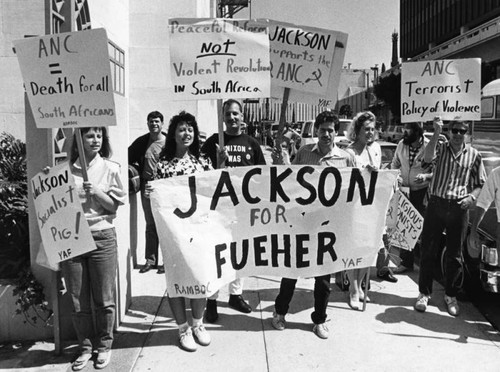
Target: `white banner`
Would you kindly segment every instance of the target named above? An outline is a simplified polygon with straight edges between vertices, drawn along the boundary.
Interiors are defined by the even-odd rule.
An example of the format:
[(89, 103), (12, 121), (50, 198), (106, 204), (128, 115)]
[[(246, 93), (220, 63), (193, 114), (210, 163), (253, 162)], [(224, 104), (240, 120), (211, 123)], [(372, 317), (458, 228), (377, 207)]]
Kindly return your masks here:
[(83, 211), (74, 180), (69, 168), (69, 164), (66, 162), (52, 168), (48, 174), (40, 172), (31, 179), (31, 187), (38, 224), (43, 244), (48, 261), (53, 266), (57, 263), (96, 249), (95, 243)]
[(270, 84), (269, 41), (266, 27), (249, 20), (240, 26), (238, 20), (224, 19), (169, 19), (170, 50), (170, 63), (171, 97), (175, 100), (194, 100), (240, 98), (257, 98), (270, 96)]
[(151, 203), (163, 254), (167, 280), (167, 290), (171, 297), (208, 297), (226, 283), (240, 277), (259, 275), (294, 278), (322, 275), (347, 269), (371, 266), (378, 251), (385, 224), (386, 214), (398, 172), (388, 170), (370, 173), (365, 169), (291, 165), (244, 167), (216, 170), (188, 176), (179, 176), (151, 182), (155, 191), (151, 194)]
[(418, 121), (432, 121), (435, 116), (440, 116), (444, 120), (481, 120), (481, 106), (480, 102), (481, 82), (480, 72), (481, 68), (481, 59), (477, 58), (470, 59), (446, 60), (437, 60), (418, 62), (406, 62), (402, 64), (401, 71), (402, 75), (401, 94), (401, 119), (402, 123)]
[(15, 48), (23, 78), (26, 91), (37, 128), (87, 127), (116, 125), (116, 114), (110, 66), (107, 35), (105, 29), (91, 30), (56, 34), (30, 38), (14, 41)]

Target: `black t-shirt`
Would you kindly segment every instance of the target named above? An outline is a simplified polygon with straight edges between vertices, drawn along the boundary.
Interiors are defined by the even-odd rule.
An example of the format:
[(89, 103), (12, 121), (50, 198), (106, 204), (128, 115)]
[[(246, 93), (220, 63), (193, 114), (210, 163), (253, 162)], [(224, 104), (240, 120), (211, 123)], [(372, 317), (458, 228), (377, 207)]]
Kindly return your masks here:
[[(234, 136), (224, 133), (224, 144), (227, 148), (229, 157), (226, 162), (226, 166), (232, 167), (256, 165), (265, 165), (265, 159), (259, 143), (252, 137), (244, 133)], [(211, 160), (213, 164), (217, 164), (216, 157), (217, 157), (216, 144), (218, 144), (218, 134), (216, 133), (207, 139), (202, 148), (201, 152), (206, 154)]]

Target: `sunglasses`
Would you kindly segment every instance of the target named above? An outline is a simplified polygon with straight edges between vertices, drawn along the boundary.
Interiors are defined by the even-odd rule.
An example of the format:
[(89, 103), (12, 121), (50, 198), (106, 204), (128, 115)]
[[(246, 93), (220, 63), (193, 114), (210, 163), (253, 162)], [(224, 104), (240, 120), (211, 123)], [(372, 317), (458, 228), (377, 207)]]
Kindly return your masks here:
[(458, 133), (462, 135), (464, 135), (469, 131), (466, 129), (462, 129), (455, 128), (451, 129), (451, 131), (453, 134), (458, 134)]

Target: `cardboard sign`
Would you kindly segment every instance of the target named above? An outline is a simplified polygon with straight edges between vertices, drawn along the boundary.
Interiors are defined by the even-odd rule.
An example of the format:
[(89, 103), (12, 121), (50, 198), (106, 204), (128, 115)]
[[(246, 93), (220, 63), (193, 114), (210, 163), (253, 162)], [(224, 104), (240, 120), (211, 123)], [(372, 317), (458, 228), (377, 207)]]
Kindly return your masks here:
[(37, 127), (45, 128), (109, 126), (116, 125), (116, 115), (110, 67), (107, 35), (104, 29), (55, 34), (13, 41), (20, 66), (25, 88)]
[(31, 179), (30, 185), (32, 192), (37, 219), (46, 256), (49, 263), (53, 266), (59, 262), (66, 260), (96, 249), (96, 246), (82, 208), (73, 177), (70, 171), (68, 162), (52, 168), (48, 174), (40, 172)]
[(391, 245), (397, 247), (407, 250), (413, 250), (423, 229), (423, 217), (407, 198), (403, 192), (398, 192), (397, 216), (394, 226), (388, 226), (388, 233)]
[(266, 27), (249, 20), (244, 22), (228, 19), (169, 19), (170, 50), (170, 95), (173, 100), (194, 100), (240, 98), (257, 98), (270, 96), (270, 80), (269, 41)]
[(197, 298), (210, 296), (224, 284), (240, 277), (259, 275), (294, 278), (318, 276), (347, 269), (371, 266), (378, 251), (385, 224), (385, 217), (398, 172), (387, 170), (371, 173), (365, 169), (291, 165), (293, 166), (263, 166), (231, 168), (152, 181), (151, 203), (163, 255), (169, 296)]
[(444, 120), (481, 120), (481, 106), (480, 102), (481, 94), (481, 80), (480, 75), (481, 61), (478, 57), (473, 59), (445, 60), (436, 60), (421, 62), (407, 62), (402, 64), (401, 70), (402, 74), (401, 97), (401, 119), (402, 123), (418, 121), (432, 121), (434, 117), (439, 116)]

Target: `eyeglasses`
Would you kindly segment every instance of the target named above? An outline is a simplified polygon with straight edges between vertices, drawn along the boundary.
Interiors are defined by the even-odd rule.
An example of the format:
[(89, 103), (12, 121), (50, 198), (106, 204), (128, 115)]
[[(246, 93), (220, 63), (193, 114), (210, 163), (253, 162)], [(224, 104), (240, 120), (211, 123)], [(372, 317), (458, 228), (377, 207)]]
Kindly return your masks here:
[(465, 129), (452, 128), (451, 131), (454, 134), (458, 134), (458, 133), (462, 135), (465, 135), (468, 131), (469, 130)]

